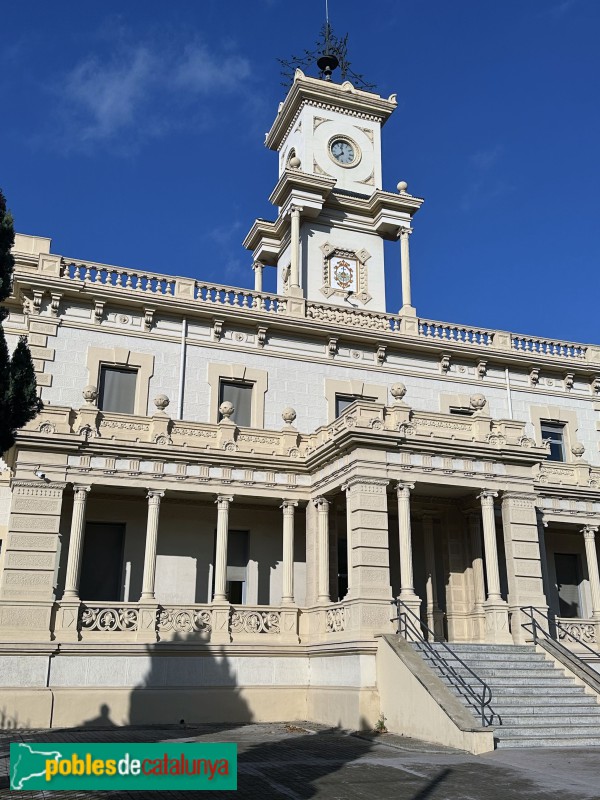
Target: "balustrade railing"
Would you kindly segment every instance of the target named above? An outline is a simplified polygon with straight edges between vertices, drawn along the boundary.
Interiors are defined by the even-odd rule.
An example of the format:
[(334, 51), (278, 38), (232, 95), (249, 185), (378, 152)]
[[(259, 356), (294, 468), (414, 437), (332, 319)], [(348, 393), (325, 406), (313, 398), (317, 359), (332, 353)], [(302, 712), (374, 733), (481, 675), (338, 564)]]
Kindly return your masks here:
[(325, 628), (327, 633), (332, 633), (345, 632), (347, 621), (346, 617), (347, 611), (346, 606), (340, 605), (325, 609)]
[(167, 296), (174, 296), (175, 292), (176, 278), (144, 271), (136, 271), (88, 262), (70, 261), (66, 260), (64, 264), (63, 271), (63, 276), (74, 281), (79, 281), (138, 292)]
[(231, 608), (230, 629), (232, 635), (239, 634), (256, 634), (277, 635), (281, 633), (281, 612), (268, 608), (244, 607)]
[(588, 645), (598, 644), (598, 636), (597, 632), (598, 624), (595, 620), (564, 618), (556, 618), (556, 634), (560, 642), (576, 642)]
[[(170, 297), (193, 301), (208, 306), (277, 314), (286, 313), (288, 301), (287, 296), (270, 293), (154, 273), (143, 270), (132, 270), (114, 266), (63, 258), (61, 273), (66, 280), (95, 284), (144, 295), (152, 295), (166, 299)], [(417, 329), (407, 334), (421, 339), (502, 350), (577, 361), (600, 361), (600, 353), (596, 347), (589, 354), (589, 346), (572, 342), (497, 331), (439, 321), (417, 318)], [(384, 333), (396, 333), (402, 331), (402, 318), (397, 315), (312, 302), (306, 302), (306, 318), (321, 322)]]
[(565, 342), (521, 335), (511, 335), (511, 348), (516, 351), (563, 358), (568, 358), (581, 360), (586, 358), (587, 348), (583, 345), (575, 343)]
[(473, 345), (489, 347), (493, 344), (494, 337), (494, 333), (491, 331), (441, 322), (430, 321), (422, 319), (419, 323), (418, 331), (420, 336), (443, 341), (463, 343)]
[(108, 605), (94, 602), (80, 605), (79, 627), (82, 632), (94, 631), (105, 632), (129, 631), (133, 632), (138, 630), (139, 614), (139, 603), (117, 603)]
[(160, 606), (157, 615), (157, 629), (159, 636), (171, 631), (174, 635), (181, 634), (203, 633), (209, 636), (212, 630), (212, 611), (209, 605), (195, 605), (193, 606)]

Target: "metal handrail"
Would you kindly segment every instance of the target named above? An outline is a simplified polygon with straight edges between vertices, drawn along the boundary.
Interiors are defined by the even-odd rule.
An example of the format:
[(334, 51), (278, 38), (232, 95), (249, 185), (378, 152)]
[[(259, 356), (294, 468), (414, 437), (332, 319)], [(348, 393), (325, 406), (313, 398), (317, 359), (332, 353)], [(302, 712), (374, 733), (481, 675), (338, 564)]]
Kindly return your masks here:
[[(543, 638), (548, 638), (570, 655), (577, 657), (573, 652), (566, 647), (559, 639), (558, 635), (552, 635), (551, 629), (553, 625), (556, 631), (563, 630), (565, 636), (583, 647), (596, 659), (598, 658), (598, 652), (593, 649), (579, 637), (570, 630), (568, 630), (557, 618), (552, 618), (546, 613), (540, 609), (532, 606), (524, 606), (519, 610), (532, 621), (522, 624), (523, 629), (527, 631), (533, 635), (534, 644), (538, 644), (539, 633), (543, 634)], [(536, 614), (545, 619), (548, 623), (548, 631), (539, 623), (535, 616)]]
[[(491, 708), (492, 694), (491, 688), (443, 641), (438, 642), (469, 674), (481, 687), (479, 692), (466, 681), (464, 676), (459, 674), (449, 662), (430, 642), (435, 639), (435, 633), (398, 597), (391, 602), (398, 608), (398, 616), (393, 619), (398, 621), (398, 634), (409, 640), (409, 633), (413, 636), (418, 646), (425, 649), (425, 657), (432, 662), (466, 700), (480, 715), (482, 727), (487, 727), (493, 725), (495, 720), (502, 724), (501, 717)], [(427, 633), (427, 638), (422, 634)]]

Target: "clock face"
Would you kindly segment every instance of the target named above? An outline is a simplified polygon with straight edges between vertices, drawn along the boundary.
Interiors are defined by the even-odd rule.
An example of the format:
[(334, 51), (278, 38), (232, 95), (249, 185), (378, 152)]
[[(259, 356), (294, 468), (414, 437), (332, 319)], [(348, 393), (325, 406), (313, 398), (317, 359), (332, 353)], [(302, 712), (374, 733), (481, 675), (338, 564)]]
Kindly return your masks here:
[(342, 165), (347, 166), (351, 165), (356, 159), (356, 153), (354, 148), (348, 140), (340, 138), (336, 138), (331, 142), (330, 149), (331, 154), (336, 161)]

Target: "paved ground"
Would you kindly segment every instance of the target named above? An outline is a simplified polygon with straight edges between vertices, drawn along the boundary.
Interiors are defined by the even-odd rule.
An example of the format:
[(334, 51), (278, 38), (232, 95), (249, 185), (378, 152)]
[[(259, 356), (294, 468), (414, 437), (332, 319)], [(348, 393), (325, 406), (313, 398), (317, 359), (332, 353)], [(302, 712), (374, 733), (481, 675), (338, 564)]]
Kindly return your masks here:
[(201, 726), (182, 728), (122, 728), (106, 731), (85, 729), (4, 734), (0, 739), (0, 798), (38, 799), (83, 798), (145, 800), (189, 800), (195, 793), (185, 792), (10, 792), (8, 788), (8, 746), (10, 741), (97, 742), (111, 741), (134, 742), (179, 741), (233, 741), (239, 744), (238, 792), (201, 792), (199, 798), (231, 798), (249, 800), (304, 800), (315, 797), (329, 800), (483, 800), (598, 800), (600, 796), (600, 748), (587, 750), (505, 750), (478, 757), (404, 738), (387, 736), (361, 738), (306, 723), (289, 724), (257, 724), (231, 727)]

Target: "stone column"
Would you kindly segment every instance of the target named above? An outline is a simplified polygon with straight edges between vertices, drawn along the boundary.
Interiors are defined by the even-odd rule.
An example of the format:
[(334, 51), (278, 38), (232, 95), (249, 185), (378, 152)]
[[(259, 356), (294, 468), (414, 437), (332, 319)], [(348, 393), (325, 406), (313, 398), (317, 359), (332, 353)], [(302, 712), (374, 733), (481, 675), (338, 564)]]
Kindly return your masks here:
[(474, 640), (483, 640), (485, 636), (485, 579), (482, 550), (481, 531), (481, 515), (477, 513), (468, 513), (468, 521), (473, 581), (474, 606), (473, 613), (472, 635)]
[(64, 594), (62, 599), (79, 599), (79, 585), (85, 528), (85, 511), (88, 494), (91, 488), (90, 486), (74, 485), (74, 492), (73, 507), (66, 573)]
[(421, 601), (414, 591), (411, 524), (410, 513), (410, 490), (414, 488), (414, 484), (399, 482), (397, 486), (398, 519), (399, 531), (400, 577), (400, 592), (399, 599), (403, 601), (418, 618), (420, 612)]
[(256, 292), (263, 292), (263, 270), (264, 266), (262, 262), (256, 261), (253, 265), (255, 285), (254, 287)]
[(412, 305), (411, 290), (410, 267), (409, 242), (409, 237), (412, 232), (412, 229), (404, 227), (399, 230), (401, 263), (402, 299), (402, 306), (400, 313), (406, 315), (414, 316), (416, 312)]
[(291, 250), (290, 273), (290, 294), (294, 296), (301, 296), (300, 283), (300, 221), (301, 207), (292, 204), (291, 209)]
[(434, 519), (432, 515), (427, 514), (422, 517), (422, 525), (424, 541), (424, 548), (426, 571), (426, 587), (427, 621), (428, 628), (433, 631), (436, 641), (442, 641), (444, 637), (443, 628), (443, 613), (438, 605), (437, 590), (437, 579), (435, 557), (435, 551), (433, 527)]
[(290, 605), (294, 604), (294, 510), (298, 503), (292, 500), (284, 500), (281, 507), (283, 510), (283, 576), (282, 599), (282, 605)]
[(508, 624), (508, 606), (501, 596), (497, 546), (494, 507), (494, 498), (498, 496), (497, 492), (483, 490), (479, 497), (482, 509), (483, 535), (488, 594), (485, 604), (485, 614), (486, 642), (512, 642)]
[(233, 500), (233, 496), (226, 496), (218, 495), (216, 502), (218, 511), (217, 520), (216, 548), (215, 563), (215, 588), (213, 600), (214, 603), (226, 603), (228, 598), (226, 591), (227, 559), (228, 531), (228, 523), (229, 505)]
[(157, 546), (160, 503), (161, 499), (164, 495), (164, 491), (149, 490), (147, 495), (148, 505), (147, 523), (142, 590), (140, 601), (147, 601), (151, 602), (155, 600), (155, 579)]
[(584, 538), (591, 597), (592, 605), (592, 615), (594, 619), (600, 620), (600, 579), (596, 546), (595, 537), (598, 528), (593, 526), (585, 526), (582, 530)]
[(318, 540), (317, 544), (318, 556), (318, 571), (317, 602), (321, 604), (330, 603), (329, 583), (329, 503), (324, 497), (318, 497), (313, 502), (317, 509), (318, 521)]

